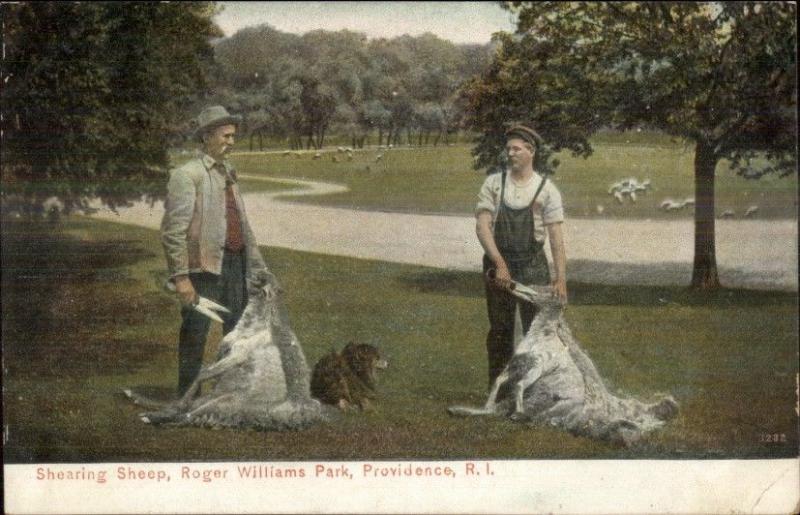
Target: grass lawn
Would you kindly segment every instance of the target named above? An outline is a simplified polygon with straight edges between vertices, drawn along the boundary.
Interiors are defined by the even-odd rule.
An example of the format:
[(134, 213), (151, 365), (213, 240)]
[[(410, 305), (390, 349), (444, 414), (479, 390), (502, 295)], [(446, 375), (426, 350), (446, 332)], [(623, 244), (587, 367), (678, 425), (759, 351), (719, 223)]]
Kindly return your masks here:
[[(273, 180), (269, 177), (262, 175), (256, 180), (245, 177), (240, 178), (240, 184), (244, 186), (246, 192), (252, 193), (255, 192), (276, 192), (292, 190), (299, 187), (296, 185), (278, 180)], [(178, 167), (193, 157), (194, 152), (190, 151), (173, 151), (170, 156), (170, 162), (172, 167)]]
[(259, 192), (277, 193), (292, 190), (302, 189), (302, 187), (297, 185), (277, 180), (272, 180), (268, 177), (262, 177), (256, 180), (248, 179), (247, 177), (243, 177), (239, 180), (242, 183), (243, 191), (248, 193)]
[[(286, 177), (328, 181), (347, 185), (351, 191), (322, 197), (305, 197), (297, 201), (336, 206), (398, 211), (467, 214), (473, 210), (484, 174), (472, 169), (471, 146), (464, 144), (450, 146), (428, 147), (401, 147), (382, 152), (374, 148), (355, 152), (352, 162), (333, 148), (323, 150), (319, 159), (314, 159), (315, 151), (286, 156), (281, 152), (233, 154), (231, 159), (242, 173), (275, 177)], [(553, 179), (563, 194), (568, 217), (597, 217), (601, 205), (603, 218), (639, 218), (666, 219), (694, 216), (691, 208), (667, 213), (658, 208), (666, 197), (679, 201), (694, 196), (693, 149), (661, 135), (626, 133), (599, 137), (593, 143), (596, 152), (588, 159), (576, 158), (565, 152), (559, 156), (562, 163)], [(716, 206), (718, 215), (732, 209), (740, 219), (749, 206), (758, 205), (757, 218), (795, 218), (797, 208), (797, 174), (784, 178), (768, 176), (758, 180), (748, 180), (734, 174), (724, 161), (717, 168)], [(611, 184), (629, 177), (652, 180), (652, 190), (639, 196), (636, 203), (619, 204), (607, 192)], [(244, 181), (243, 189), (262, 187), (250, 181)]]
[[(462, 419), (449, 417), (444, 409), (450, 404), (480, 404), (485, 398), (485, 357), (483, 339), (487, 326), (481, 282), (477, 273), (457, 272), (264, 248), (266, 259), (285, 286), (292, 322), (311, 365), (332, 347), (354, 340), (378, 344), (391, 363), (381, 378), (377, 413), (347, 414), (332, 423), (290, 433), (148, 427), (137, 420), (137, 409), (118, 392), (124, 387), (146, 386), (160, 393), (172, 391), (176, 382), (176, 342), (179, 317), (175, 299), (159, 287), (166, 274), (156, 231), (70, 216), (61, 226), (6, 221), (3, 226), (2, 285), (2, 336), (4, 360), (3, 413), (6, 427), (5, 460), (9, 462), (373, 459), (438, 458), (678, 458), (789, 457), (798, 455), (796, 400), (797, 344), (797, 293), (723, 290), (712, 295), (693, 294), (682, 288), (616, 287), (570, 283), (571, 301), (567, 314), (571, 327), (612, 389), (644, 397), (656, 392), (671, 392), (681, 404), (681, 415), (639, 447), (628, 450), (545, 428), (532, 428), (499, 419)], [(215, 328), (207, 354), (212, 358), (220, 332)], [(785, 435), (785, 441), (766, 442), (766, 434)]]

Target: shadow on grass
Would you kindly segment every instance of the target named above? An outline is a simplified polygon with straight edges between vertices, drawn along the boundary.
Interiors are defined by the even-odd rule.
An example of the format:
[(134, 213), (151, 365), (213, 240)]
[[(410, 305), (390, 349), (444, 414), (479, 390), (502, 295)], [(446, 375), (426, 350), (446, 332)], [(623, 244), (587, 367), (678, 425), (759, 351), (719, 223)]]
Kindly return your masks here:
[[(796, 351), (796, 293), (727, 290), (703, 295), (685, 287), (617, 286), (570, 282), (570, 294), (574, 315), (587, 339), (575, 333), (612, 386), (623, 391), (653, 392), (656, 385), (679, 395), (682, 413), (643, 449), (627, 451), (542, 428), (529, 428), (498, 419), (464, 420), (449, 417), (444, 409), (452, 403), (479, 403), (485, 398), (482, 343), (485, 325), (482, 282), (479, 272), (457, 272), (267, 248), (264, 252), (279, 278), (290, 287), (292, 322), (309, 357), (318, 355), (353, 338), (382, 342), (392, 365), (379, 379), (378, 412), (345, 414), (340, 422), (288, 433), (155, 427), (141, 423), (136, 415), (144, 410), (121, 395), (121, 388), (136, 385), (135, 391), (159, 400), (172, 399), (176, 370), (173, 356), (176, 319), (174, 298), (160, 289), (164, 276), (162, 258), (150, 258), (159, 246), (157, 232), (76, 218), (66, 225), (70, 233), (32, 236), (52, 243), (24, 253), (27, 235), (18, 230), (19, 245), (4, 239), (3, 277), (13, 288), (3, 292), (3, 345), (14, 354), (4, 361), (11, 371), (3, 397), (9, 435), (5, 462), (154, 461), (362, 459), (668, 458), (797, 456), (795, 403)], [(6, 273), (8, 269), (69, 269), (72, 279), (44, 270), (37, 281)], [(758, 432), (786, 433), (788, 442), (777, 446), (758, 441)], [(652, 310), (623, 308), (663, 306), (665, 302), (699, 309)], [(7, 333), (6, 315), (13, 315), (17, 333)], [(656, 318), (663, 335), (644, 329)], [(732, 316), (727, 307), (745, 306)], [(105, 254), (116, 248), (112, 264)]]
[(484, 297), (484, 289), (481, 277), (479, 273), (448, 270), (427, 269), (420, 272), (412, 272), (399, 277), (399, 282), (413, 291), (420, 293), (429, 293), (463, 297)]
[(118, 333), (120, 328), (146, 323), (147, 313), (143, 306), (158, 308), (165, 299), (152, 293), (122, 298), (115, 294), (121, 288), (136, 285), (136, 280), (126, 268), (153, 256), (138, 240), (120, 239), (83, 239), (63, 233), (60, 226), (34, 222), (4, 221), (2, 247), (2, 338), (10, 375), (19, 369), (30, 375), (59, 375), (93, 373), (106, 373), (113, 368), (131, 371), (158, 347), (153, 343), (137, 342), (133, 345)]
[[(798, 292), (724, 288), (714, 291), (696, 291), (687, 286), (659, 286), (636, 284), (615, 285), (573, 281), (568, 281), (569, 303), (575, 305), (605, 305), (647, 307), (657, 307), (670, 305), (687, 306), (750, 307), (761, 307), (796, 303), (798, 299)], [(427, 269), (421, 272), (412, 272), (399, 277), (399, 282), (414, 292), (426, 294), (437, 294), (470, 298), (484, 298), (484, 288), (481, 276), (478, 272)], [(648, 267), (641, 265), (613, 264), (614, 269), (626, 269), (625, 275), (643, 277), (649, 270), (659, 274), (663, 273), (662, 265)], [(605, 263), (596, 262), (587, 266), (606, 266)]]
[(724, 288), (709, 292), (693, 290), (687, 286), (653, 286), (631, 285), (611, 285), (570, 282), (568, 285), (571, 304), (591, 306), (600, 305), (629, 306), (634, 307), (685, 306), (748, 307), (762, 307), (796, 303), (798, 297), (798, 293)]

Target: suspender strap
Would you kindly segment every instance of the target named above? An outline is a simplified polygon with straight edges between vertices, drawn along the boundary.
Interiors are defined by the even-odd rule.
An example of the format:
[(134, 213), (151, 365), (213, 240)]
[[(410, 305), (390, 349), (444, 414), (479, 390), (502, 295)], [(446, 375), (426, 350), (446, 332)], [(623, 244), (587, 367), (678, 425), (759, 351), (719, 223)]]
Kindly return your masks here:
[[(494, 229), (499, 213), (503, 206), (504, 200), (504, 194), (506, 178), (506, 171), (501, 172), (501, 188), (498, 206), (494, 214), (492, 222), (492, 231), (494, 234)], [(547, 181), (547, 177), (543, 176), (540, 184), (536, 191), (532, 200), (528, 207), (532, 207), (541, 192)]]
[(543, 177), (541, 182), (535, 193), (533, 199), (530, 204), (530, 207), (532, 207), (538, 197), (544, 186), (547, 180), (547, 177)]

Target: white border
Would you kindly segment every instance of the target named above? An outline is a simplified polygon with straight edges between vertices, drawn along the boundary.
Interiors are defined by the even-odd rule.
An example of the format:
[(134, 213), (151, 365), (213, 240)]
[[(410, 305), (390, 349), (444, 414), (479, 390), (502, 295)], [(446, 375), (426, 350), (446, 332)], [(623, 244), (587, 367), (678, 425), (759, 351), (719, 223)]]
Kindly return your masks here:
[[(751, 460), (668, 461), (664, 460), (449, 461), (302, 462), (142, 463), (4, 465), (5, 513), (20, 514), (92, 513), (545, 513), (629, 514), (636, 513), (797, 513), (800, 505), (800, 460), (796, 459)], [(262, 471), (261, 478), (241, 479), (237, 467), (255, 467)], [(187, 469), (190, 476), (198, 471), (212, 470), (207, 480), (180, 477)], [(277, 477), (276, 469), (302, 471), (305, 477)], [(372, 466), (378, 477), (364, 477), (364, 466)], [(445, 467), (451, 467), (456, 477), (432, 474), (446, 472)], [(474, 464), (474, 474), (465, 473), (469, 463)], [(106, 472), (104, 483), (99, 481), (101, 470)], [(317, 478), (317, 467), (325, 467)], [(143, 475), (141, 480), (130, 475)]]

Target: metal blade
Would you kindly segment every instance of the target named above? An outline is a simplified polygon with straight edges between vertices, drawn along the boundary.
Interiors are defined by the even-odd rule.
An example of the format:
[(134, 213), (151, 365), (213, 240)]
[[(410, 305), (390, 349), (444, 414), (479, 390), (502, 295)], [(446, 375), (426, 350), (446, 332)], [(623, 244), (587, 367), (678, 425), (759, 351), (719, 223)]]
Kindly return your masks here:
[(200, 304), (193, 305), (194, 310), (206, 316), (211, 319), (220, 323), (223, 323), (223, 321), (215, 312), (204, 306)]
[(208, 309), (228, 314), (231, 312), (227, 308), (205, 297), (199, 296), (198, 299), (198, 304)]

